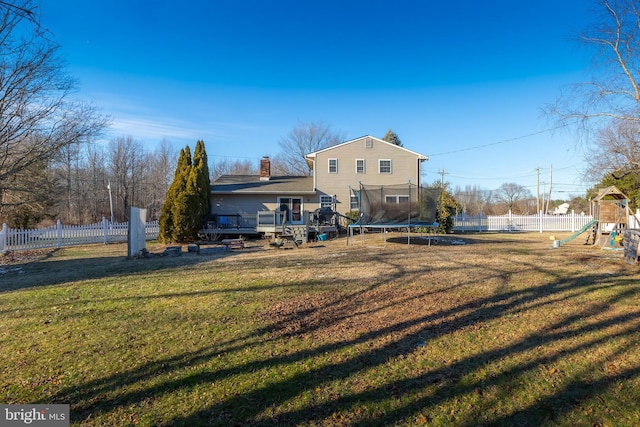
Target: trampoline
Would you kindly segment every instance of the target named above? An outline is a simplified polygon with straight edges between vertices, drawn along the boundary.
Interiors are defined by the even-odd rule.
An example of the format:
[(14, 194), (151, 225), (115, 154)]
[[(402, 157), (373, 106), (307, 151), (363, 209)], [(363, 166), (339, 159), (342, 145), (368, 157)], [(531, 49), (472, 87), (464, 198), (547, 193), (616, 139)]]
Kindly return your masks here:
[(387, 230), (408, 230), (409, 234), (406, 242), (410, 244), (411, 232), (417, 229), (430, 231), (439, 226), (436, 220), (437, 203), (439, 192), (438, 188), (421, 187), (409, 182), (405, 184), (385, 185), (366, 185), (361, 183), (358, 189), (351, 188), (351, 195), (357, 199), (360, 213), (358, 221), (349, 225), (348, 242), (353, 242), (355, 230), (359, 230), (362, 242), (365, 231), (370, 229), (382, 231), (383, 238), (386, 246), (386, 236)]

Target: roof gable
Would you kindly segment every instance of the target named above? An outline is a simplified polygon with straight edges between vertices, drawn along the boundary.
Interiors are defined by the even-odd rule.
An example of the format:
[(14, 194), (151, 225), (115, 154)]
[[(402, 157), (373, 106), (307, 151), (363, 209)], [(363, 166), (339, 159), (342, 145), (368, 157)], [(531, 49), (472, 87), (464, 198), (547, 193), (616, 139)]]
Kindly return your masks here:
[(308, 154), (304, 157), (310, 159), (314, 159), (317, 155), (317, 154), (326, 152), (344, 147), (346, 145), (358, 143), (365, 143), (366, 139), (369, 138), (377, 143), (386, 144), (394, 148), (416, 156), (420, 160), (424, 161), (428, 160), (428, 156), (424, 155), (394, 144), (372, 136), (370, 135), (366, 135), (361, 137), (346, 141), (336, 145), (329, 147)]

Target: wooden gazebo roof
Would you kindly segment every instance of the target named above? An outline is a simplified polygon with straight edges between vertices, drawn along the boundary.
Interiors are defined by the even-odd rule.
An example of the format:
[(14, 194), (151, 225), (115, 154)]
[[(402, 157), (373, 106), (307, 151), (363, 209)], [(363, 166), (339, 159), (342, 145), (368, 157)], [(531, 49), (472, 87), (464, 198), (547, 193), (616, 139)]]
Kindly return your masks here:
[(592, 201), (597, 202), (605, 199), (624, 200), (630, 201), (628, 200), (630, 199), (615, 186), (608, 186), (610, 187), (603, 188), (598, 190), (598, 195)]

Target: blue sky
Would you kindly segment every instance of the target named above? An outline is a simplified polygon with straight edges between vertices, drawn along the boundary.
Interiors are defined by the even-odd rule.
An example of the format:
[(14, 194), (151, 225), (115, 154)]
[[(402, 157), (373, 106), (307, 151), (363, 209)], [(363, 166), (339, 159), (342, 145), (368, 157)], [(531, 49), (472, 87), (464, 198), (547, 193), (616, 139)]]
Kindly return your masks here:
[(492, 190), (507, 182), (515, 182), (536, 191), (536, 168), (540, 168), (541, 191), (548, 189), (550, 164), (553, 168), (554, 199), (582, 193), (589, 185), (582, 180), (583, 158), (579, 143), (570, 131), (544, 131), (554, 126), (541, 110), (555, 101), (564, 86), (586, 80), (590, 57), (575, 41), (576, 32), (585, 28), (591, 17), (592, 2), (583, 0), (520, 2), (506, 1), (359, 1), (216, 1), (116, 0), (105, 2), (78, 0), (39, 0), (41, 22), (61, 45), (70, 73), (79, 79), (79, 97), (93, 102), (114, 120), (108, 138), (130, 135), (152, 150), (164, 137), (178, 149), (204, 139), (210, 160), (254, 159), (279, 153), (278, 141), (300, 122), (324, 122), (350, 139), (367, 134), (382, 137), (390, 127), (399, 135), (405, 147), (431, 157), (424, 166), (427, 183), (441, 179), (440, 171), (445, 170), (445, 180), (455, 186), (475, 185)]

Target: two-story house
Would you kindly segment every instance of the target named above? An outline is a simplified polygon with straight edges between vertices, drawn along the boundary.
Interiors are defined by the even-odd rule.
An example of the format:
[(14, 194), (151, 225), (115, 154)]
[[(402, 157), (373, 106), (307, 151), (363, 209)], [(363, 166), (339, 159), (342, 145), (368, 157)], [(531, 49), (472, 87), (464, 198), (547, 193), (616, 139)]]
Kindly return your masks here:
[(224, 175), (211, 184), (211, 214), (215, 219), (214, 228), (228, 230), (223, 234), (250, 234), (251, 230), (264, 230), (259, 225), (266, 220), (276, 226), (283, 222), (294, 225), (306, 225), (308, 217), (305, 213), (312, 212), (322, 207), (329, 207), (343, 215), (358, 208), (358, 200), (351, 193), (351, 189), (359, 187), (360, 183), (371, 185), (387, 185), (408, 183), (420, 185), (420, 166), (428, 157), (377, 138), (367, 135), (307, 155), (306, 160), (313, 172), (311, 176), (272, 176), (269, 158), (262, 158), (260, 166), (260, 175)]
[(420, 165), (429, 157), (374, 137), (368, 135), (306, 155), (306, 159), (309, 165), (313, 170), (313, 185), (318, 194), (320, 205), (328, 205), (335, 202), (335, 210), (343, 214), (358, 209), (358, 200), (351, 190), (359, 188), (360, 183), (368, 185), (386, 185), (412, 183), (420, 187)]

